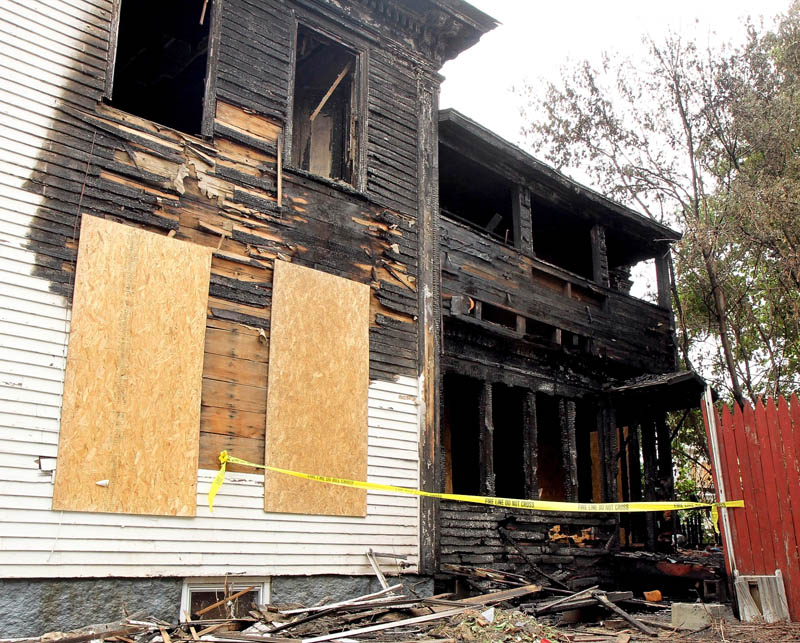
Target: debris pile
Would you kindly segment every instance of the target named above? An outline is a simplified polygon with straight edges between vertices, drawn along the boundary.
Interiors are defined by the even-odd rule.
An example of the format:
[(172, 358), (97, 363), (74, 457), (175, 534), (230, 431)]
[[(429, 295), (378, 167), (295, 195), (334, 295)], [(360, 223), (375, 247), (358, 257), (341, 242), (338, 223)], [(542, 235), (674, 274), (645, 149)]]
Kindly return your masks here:
[(448, 593), (422, 598), (404, 593), (403, 584), (388, 585), (382, 573), (377, 573), (384, 589), (344, 601), (325, 601), (313, 606), (293, 604), (250, 605), (245, 614), (236, 611), (237, 602), (248, 590), (233, 592), (173, 624), (138, 613), (113, 623), (91, 626), (70, 632), (53, 632), (34, 639), (0, 639), (0, 643), (174, 643), (189, 641), (206, 641), (218, 643), (252, 643), (257, 640), (273, 643), (338, 641), (344, 643), (364, 641), (419, 643), (464, 641), (532, 643), (625, 643), (654, 640), (685, 641), (779, 641), (800, 640), (800, 624), (742, 624), (706, 610), (708, 617), (698, 628), (676, 624), (668, 602), (636, 599), (630, 591), (602, 591), (598, 585), (575, 591), (523, 582), (522, 576), (494, 569), (458, 567), (447, 572), (460, 579), (494, 586), (496, 590), (463, 599)]

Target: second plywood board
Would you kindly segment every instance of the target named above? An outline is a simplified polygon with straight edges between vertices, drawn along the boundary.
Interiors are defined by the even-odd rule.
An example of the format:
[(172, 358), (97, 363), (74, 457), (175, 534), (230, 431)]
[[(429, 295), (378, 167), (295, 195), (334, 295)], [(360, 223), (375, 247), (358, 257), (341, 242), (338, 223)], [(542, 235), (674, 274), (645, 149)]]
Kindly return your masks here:
[[(268, 465), (318, 475), (365, 480), (367, 469), (367, 398), (369, 382), (369, 286), (286, 262), (276, 261), (273, 285), (265, 458)], [(265, 510), (273, 512), (350, 516), (366, 516), (366, 492), (267, 472), (265, 476)]]
[(85, 215), (81, 229), (53, 501), (54, 510), (90, 511), (185, 516), (195, 515), (201, 385), (211, 249)]

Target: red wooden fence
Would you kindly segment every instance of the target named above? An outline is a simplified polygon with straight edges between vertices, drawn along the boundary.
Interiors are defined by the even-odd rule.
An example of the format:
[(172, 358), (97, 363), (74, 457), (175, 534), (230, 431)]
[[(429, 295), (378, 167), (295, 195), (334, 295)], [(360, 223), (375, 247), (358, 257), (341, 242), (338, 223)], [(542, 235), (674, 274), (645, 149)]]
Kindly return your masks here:
[(793, 395), (790, 406), (782, 396), (777, 402), (772, 398), (764, 405), (760, 399), (754, 408), (748, 404), (742, 409), (735, 405), (733, 410), (723, 407), (717, 424), (720, 470), (714, 472), (716, 488), (724, 487), (727, 500), (744, 500), (746, 507), (729, 509), (727, 513), (736, 568), (741, 575), (771, 575), (779, 568), (783, 575), (791, 620), (800, 622), (800, 401)]

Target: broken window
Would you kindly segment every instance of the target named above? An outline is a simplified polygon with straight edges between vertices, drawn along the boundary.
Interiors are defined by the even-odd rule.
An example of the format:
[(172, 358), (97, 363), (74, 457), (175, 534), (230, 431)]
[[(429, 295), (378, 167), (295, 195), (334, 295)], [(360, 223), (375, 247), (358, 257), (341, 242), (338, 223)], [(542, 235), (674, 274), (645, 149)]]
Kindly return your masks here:
[(207, 68), (210, 16), (210, 3), (206, 0), (121, 0), (119, 23), (116, 45), (116, 58), (113, 71), (113, 92), (110, 104), (124, 111), (191, 134), (201, 134)]
[(204, 619), (216, 619), (245, 618), (249, 615), (249, 611), (269, 601), (269, 583), (267, 579), (240, 578), (235, 582), (222, 578), (217, 579), (207, 578), (187, 580), (182, 587), (181, 608), (181, 614), (191, 614), (195, 619), (198, 615)]
[(506, 244), (513, 246), (517, 243), (513, 210), (513, 184), (484, 166), (445, 145), (439, 145), (439, 176), (440, 206), (443, 215), (461, 222)]
[(295, 166), (320, 176), (352, 183), (354, 175), (354, 162), (356, 151), (356, 115), (354, 110), (356, 85), (357, 55), (345, 47), (300, 24), (297, 33), (292, 125), (292, 142), (291, 157)]
[(627, 293), (636, 298), (652, 303), (657, 303), (659, 298), (657, 279), (656, 272), (655, 259), (648, 259), (639, 262), (632, 266), (627, 267), (630, 283), (628, 287)]
[(591, 231), (592, 223), (569, 213), (551, 209), (540, 203), (532, 204), (532, 230), (534, 252), (536, 257), (551, 264), (590, 280), (593, 278)]

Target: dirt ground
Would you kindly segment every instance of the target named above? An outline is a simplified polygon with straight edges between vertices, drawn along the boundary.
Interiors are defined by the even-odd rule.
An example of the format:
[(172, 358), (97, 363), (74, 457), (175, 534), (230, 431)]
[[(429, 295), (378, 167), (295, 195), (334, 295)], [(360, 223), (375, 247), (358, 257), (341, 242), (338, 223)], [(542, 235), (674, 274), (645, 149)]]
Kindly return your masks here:
[[(497, 609), (492, 612), (469, 611), (431, 629), (427, 632), (428, 640), (442, 639), (454, 641), (507, 642), (531, 642), (540, 643), (544, 640), (553, 643), (637, 643), (641, 641), (707, 642), (744, 641), (756, 643), (775, 643), (793, 641), (800, 641), (800, 623), (786, 624), (757, 624), (736, 622), (733, 617), (717, 620), (710, 626), (700, 631), (690, 632), (658, 627), (658, 637), (647, 636), (626, 623), (622, 624), (616, 619), (594, 623), (584, 623), (569, 625), (540, 621), (519, 611)], [(647, 616), (648, 620), (662, 622), (665, 626), (669, 626), (669, 611), (659, 617)]]

